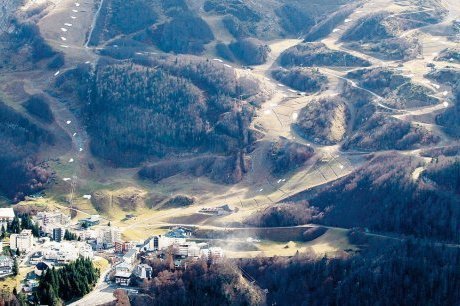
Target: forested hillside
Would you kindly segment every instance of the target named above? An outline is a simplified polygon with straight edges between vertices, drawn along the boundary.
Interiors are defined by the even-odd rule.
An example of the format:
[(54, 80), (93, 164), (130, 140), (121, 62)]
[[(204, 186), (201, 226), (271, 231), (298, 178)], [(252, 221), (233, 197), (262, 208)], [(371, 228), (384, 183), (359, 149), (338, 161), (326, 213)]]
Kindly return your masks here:
[(394, 18), (390, 12), (385, 11), (371, 12), (354, 22), (353, 26), (347, 29), (340, 38), (348, 47), (359, 50), (377, 57), (393, 60), (406, 60), (413, 59), (422, 53), (422, 46), (417, 37), (413, 35), (400, 36), (402, 33), (421, 26), (440, 22), (446, 13), (445, 8), (436, 1), (424, 1), (427, 7), (426, 10), (419, 10), (409, 11), (402, 13), (406, 18)]
[[(244, 163), (243, 157), (249, 145), (254, 141), (256, 136), (249, 128), (255, 109), (264, 98), (263, 92), (258, 91), (257, 81), (237, 77), (232, 70), (205, 60), (187, 57), (159, 57), (146, 61), (141, 61), (137, 64), (130, 61), (100, 64), (93, 73), (84, 69), (69, 72), (61, 77), (56, 84), (58, 93), (63, 96), (76, 95), (82, 101), (81, 108), (88, 125), (88, 131), (91, 137), (91, 150), (98, 156), (118, 166), (137, 166), (144, 162), (185, 153), (190, 156), (202, 153), (212, 153), (220, 156), (208, 156), (195, 160), (196, 167), (203, 167), (200, 173), (209, 175), (219, 181)], [(158, 180), (183, 171), (196, 173), (194, 163), (187, 163), (186, 169), (175, 167), (174, 171), (167, 170), (163, 167), (159, 174), (155, 165), (141, 172), (141, 176)], [(239, 173), (228, 182), (240, 180), (243, 173)], [(72, 84), (78, 83), (80, 90), (75, 93)], [(207, 167), (216, 168), (211, 173), (203, 172)], [(86, 105), (82, 102), (89, 96), (92, 102)]]
[(347, 77), (357, 81), (359, 85), (383, 97), (384, 98), (383, 103), (391, 107), (398, 108), (411, 108), (432, 105), (439, 103), (439, 100), (434, 96), (435, 92), (431, 89), (425, 86), (417, 84), (410, 80), (410, 78), (400, 75), (389, 69), (381, 68), (376, 68), (372, 69), (362, 69), (353, 71), (347, 74)]
[(347, 132), (350, 118), (350, 112), (344, 100), (336, 97), (314, 100), (301, 110), (299, 114), (299, 117), (294, 125), (295, 130), (306, 139), (308, 139), (316, 143), (326, 144), (330, 145), (335, 144), (343, 140)]
[[(209, 263), (203, 260), (188, 263), (188, 268), (183, 271), (170, 269), (165, 261), (161, 262), (158, 260), (154, 262), (148, 262), (155, 268), (153, 278), (141, 284), (145, 294), (134, 296), (131, 297), (131, 305), (135, 306), (148, 305), (252, 305), (264, 305), (264, 294), (249, 284), (245, 279), (241, 277), (236, 268), (232, 263), (225, 261), (217, 263)], [(195, 281), (200, 278), (199, 282)]]
[[(419, 124), (401, 120), (392, 116), (387, 111), (379, 111), (379, 106), (375, 101), (375, 97), (370, 94), (347, 84), (342, 87), (342, 96), (347, 100), (353, 104), (354, 111), (351, 134), (342, 145), (343, 150), (361, 150), (370, 151), (393, 150), (404, 150), (418, 148), (439, 143), (440, 139), (436, 134)], [(382, 98), (380, 103), (385, 104), (392, 100)], [(383, 88), (375, 85), (375, 90), (380, 90)], [(376, 82), (383, 82), (383, 78)]]
[(302, 68), (296, 68), (286, 69), (280, 68), (272, 71), (273, 78), (282, 83), (295, 89), (303, 92), (312, 93), (318, 92), (325, 89), (328, 81), (327, 77), (316, 69)]
[(458, 179), (459, 175), (458, 160), (454, 159), (443, 159), (433, 161), (418, 179), (413, 177), (414, 170), (421, 166), (421, 161), (414, 158), (396, 154), (387, 154), (376, 156), (360, 169), (335, 183), (319, 189), (316, 195), (300, 194), (288, 200), (295, 201), (308, 199), (309, 203), (305, 209), (320, 209), (315, 220), (320, 223), (351, 228), (356, 227), (365, 227), (374, 231), (398, 233), (420, 237), (450, 241), (458, 243), (460, 239), (459, 230), (460, 204), (458, 194)]
[(328, 48), (322, 43), (304, 43), (295, 46), (283, 52), (279, 60), (281, 65), (285, 67), (299, 66), (304, 67), (338, 66), (351, 67), (365, 67), (371, 64), (367, 61), (342, 51), (332, 50)]
[(54, 58), (62, 56), (52, 49), (45, 41), (42, 37), (37, 26), (35, 24), (17, 19), (13, 19), (10, 26), (9, 31), (0, 31), (0, 69), (24, 71), (39, 66), (41, 61), (45, 61), (52, 62)]
[(453, 107), (448, 109), (441, 114), (438, 115), (436, 119), (437, 123), (445, 127), (447, 132), (452, 135), (456, 137), (460, 136), (460, 72), (456, 69), (446, 67), (444, 68), (435, 70), (430, 72), (427, 76), (432, 79), (449, 86), (452, 88), (453, 100)]
[(51, 175), (48, 169), (36, 158), (39, 150), (54, 144), (54, 136), (48, 131), (38, 126), (11, 108), (0, 101), (0, 191), (16, 202), (23, 199), (25, 195), (38, 192), (43, 189), (49, 180)]
[(276, 257), (272, 258), (260, 258), (241, 260), (240, 264), (247, 273), (254, 277), (260, 287), (268, 289), (267, 304), (292, 305), (302, 301), (310, 305), (389, 305), (456, 305), (460, 297), (458, 267), (460, 263), (460, 255), (457, 248), (444, 248), (416, 241), (398, 242), (385, 241), (385, 245), (374, 246), (357, 256), (344, 255), (338, 258), (331, 258), (325, 257), (318, 259), (303, 255), (297, 255), (291, 258)]

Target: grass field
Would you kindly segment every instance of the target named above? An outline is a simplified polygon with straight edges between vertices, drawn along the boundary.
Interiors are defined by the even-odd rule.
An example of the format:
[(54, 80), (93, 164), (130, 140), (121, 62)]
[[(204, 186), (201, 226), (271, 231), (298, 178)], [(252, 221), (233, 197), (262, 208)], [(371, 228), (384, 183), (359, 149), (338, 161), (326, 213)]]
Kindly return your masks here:
[(18, 275), (14, 277), (12, 276), (7, 277), (3, 279), (0, 279), (0, 288), (5, 290), (9, 292), (12, 292), (14, 288), (18, 288), (20, 283), (26, 276), (29, 272), (33, 271), (33, 267), (25, 267), (27, 268), (20, 267)]

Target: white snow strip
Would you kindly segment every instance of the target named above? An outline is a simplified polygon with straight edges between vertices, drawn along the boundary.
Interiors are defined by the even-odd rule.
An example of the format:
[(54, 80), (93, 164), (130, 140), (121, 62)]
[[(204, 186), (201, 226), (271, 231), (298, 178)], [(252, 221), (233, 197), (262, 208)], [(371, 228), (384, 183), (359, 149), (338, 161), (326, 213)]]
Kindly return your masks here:
[(68, 125), (72, 122), (69, 120), (67, 121), (66, 122), (67, 126)]
[(64, 23), (65, 26), (72, 27), (72, 24), (70, 23)]
[(67, 39), (64, 37), (60, 37), (62, 41), (66, 41)]
[(74, 159), (72, 157), (70, 160), (69, 158), (69, 163), (73, 163), (74, 161)]
[(58, 76), (60, 73), (60, 71), (58, 71), (54, 73), (54, 76)]
[(69, 31), (65, 28), (60, 28), (62, 32), (66, 32)]
[(91, 195), (83, 195), (83, 198), (90, 200), (92, 197)]
[(71, 178), (63, 178), (63, 182), (64, 180), (66, 182), (71, 180)]

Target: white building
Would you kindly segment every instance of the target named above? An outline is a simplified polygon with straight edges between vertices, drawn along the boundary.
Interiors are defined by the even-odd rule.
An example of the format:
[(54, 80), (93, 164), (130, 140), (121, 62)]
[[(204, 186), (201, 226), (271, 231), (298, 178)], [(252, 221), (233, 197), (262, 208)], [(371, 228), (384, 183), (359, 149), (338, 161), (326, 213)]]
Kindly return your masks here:
[(10, 249), (15, 250), (19, 249), (21, 252), (30, 250), (32, 248), (34, 239), (33, 238), (32, 232), (31, 230), (23, 229), (20, 234), (12, 234), (10, 237)]
[(152, 267), (146, 264), (141, 264), (136, 266), (133, 272), (136, 276), (142, 279), (149, 279), (152, 277), (153, 271)]
[(49, 225), (49, 224), (58, 225), (64, 226), (69, 224), (71, 217), (60, 212), (38, 212), (36, 218), (38, 225), (43, 227)]
[(155, 236), (151, 238), (147, 244), (143, 247), (148, 251), (151, 251), (164, 250), (173, 245), (181, 245), (186, 243), (186, 238), (180, 237), (170, 237), (159, 235), (160, 236)]
[(124, 286), (129, 286), (130, 280), (132, 273), (132, 267), (129, 263), (125, 262), (121, 263), (115, 267), (115, 283)]
[(13, 208), (9, 207), (10, 208), (0, 208), (0, 231), (2, 225), (5, 229), (7, 228), (7, 224), (11, 222), (14, 219), (15, 215)]
[(55, 230), (59, 228), (62, 232), (62, 238), (66, 228), (70, 223), (70, 216), (63, 214), (59, 212), (39, 212), (35, 218), (38, 225), (44, 233), (48, 235), (53, 237), (53, 239), (56, 239), (56, 235)]
[(137, 248), (132, 248), (134, 249), (130, 249), (123, 257), (124, 262), (125, 262), (131, 265), (135, 262), (138, 252)]
[(87, 229), (85, 230), (80, 230), (75, 232), (77, 236), (78, 237), (82, 240), (88, 240), (92, 239), (97, 240), (99, 236), (99, 232), (95, 230), (91, 229)]
[(0, 276), (3, 276), (11, 274), (13, 268), (14, 262), (12, 258), (7, 256), (0, 256)]
[(83, 257), (93, 259), (94, 255), (93, 251), (90, 245), (85, 242), (73, 241), (63, 241), (59, 243), (54, 241), (51, 241), (44, 245), (43, 246), (44, 259), (48, 261), (54, 261), (60, 264), (68, 263), (77, 259), (80, 257)]
[(221, 259), (224, 255), (222, 248), (218, 247), (212, 247), (210, 248), (201, 250), (201, 255), (202, 255), (209, 259), (213, 259), (216, 260)]
[(0, 222), (10, 222), (14, 219), (15, 215), (13, 208), (9, 207), (7, 208), (0, 208)]
[(116, 244), (114, 243), (121, 240), (121, 232), (119, 228), (110, 226), (106, 226), (99, 229), (98, 234), (97, 240), (98, 244), (102, 244), (113, 245)]
[(43, 261), (44, 257), (42, 252), (38, 251), (40, 252), (36, 252), (30, 256), (29, 260), (29, 264), (31, 265), (35, 265), (42, 261)]
[(187, 243), (175, 245), (174, 248), (174, 255), (176, 255), (186, 257), (200, 257), (201, 255), (201, 248), (194, 242), (187, 242)]

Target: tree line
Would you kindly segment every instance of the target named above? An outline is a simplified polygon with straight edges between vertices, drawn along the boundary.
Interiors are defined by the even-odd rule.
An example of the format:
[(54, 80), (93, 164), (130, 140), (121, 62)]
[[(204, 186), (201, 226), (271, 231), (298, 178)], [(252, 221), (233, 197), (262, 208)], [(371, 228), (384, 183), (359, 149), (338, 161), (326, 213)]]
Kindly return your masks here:
[(63, 301), (65, 302), (73, 299), (82, 297), (90, 292), (99, 279), (100, 272), (93, 264), (89, 258), (80, 258), (75, 261), (65, 265), (64, 267), (57, 269), (53, 267), (49, 269), (41, 276), (38, 290), (37, 291), (37, 301), (43, 305), (48, 305), (52, 306), (57, 305), (61, 305)]

